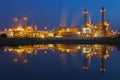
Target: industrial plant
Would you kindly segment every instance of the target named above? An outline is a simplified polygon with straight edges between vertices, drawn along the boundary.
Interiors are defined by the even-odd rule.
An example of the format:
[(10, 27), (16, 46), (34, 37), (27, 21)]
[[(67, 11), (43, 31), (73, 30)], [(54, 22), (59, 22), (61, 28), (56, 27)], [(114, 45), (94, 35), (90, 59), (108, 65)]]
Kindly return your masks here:
[(18, 18), (14, 18), (14, 24), (13, 28), (5, 29), (5, 30), (0, 32), (2, 35), (3, 33), (7, 34), (8, 37), (13, 38), (27, 38), (25, 37), (30, 38), (49, 38), (47, 37), (53, 38), (57, 38), (72, 37), (77, 37), (81, 38), (88, 37), (115, 37), (113, 36), (117, 35), (117, 31), (114, 31), (109, 28), (109, 21), (105, 21), (104, 18), (105, 9), (102, 7), (100, 11), (101, 15), (101, 22), (95, 25), (91, 22), (93, 21), (89, 21), (88, 23), (87, 18), (88, 11), (86, 9), (83, 11), (84, 19), (84, 23), (81, 27), (77, 26), (72, 26), (68, 27), (62, 26), (55, 28), (54, 27), (52, 31), (48, 31), (46, 28), (43, 30), (38, 30), (38, 27), (36, 25), (32, 26), (28, 26), (27, 23), (28, 18), (26, 17), (23, 18), (23, 25), (20, 25), (18, 22)]

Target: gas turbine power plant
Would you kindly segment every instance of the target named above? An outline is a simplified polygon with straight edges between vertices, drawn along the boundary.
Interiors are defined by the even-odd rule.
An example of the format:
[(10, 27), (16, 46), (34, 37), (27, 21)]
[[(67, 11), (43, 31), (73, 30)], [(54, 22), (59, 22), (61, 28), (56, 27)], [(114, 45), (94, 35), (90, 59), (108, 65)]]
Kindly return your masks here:
[(18, 18), (14, 18), (14, 26), (13, 28), (5, 29), (4, 31), (0, 31), (0, 34), (7, 34), (8, 37), (13, 38), (26, 38), (24, 37), (31, 38), (50, 38), (48, 37), (53, 38), (58, 38), (73, 37), (83, 38), (86, 37), (84, 38), (89, 37), (113, 37), (117, 35), (119, 33), (116, 31), (114, 31), (109, 28), (109, 22), (104, 20), (104, 16), (105, 10), (103, 6), (100, 11), (101, 15), (101, 22), (95, 25), (93, 25), (93, 23), (91, 21), (87, 22), (87, 17), (88, 11), (86, 9), (83, 11), (84, 19), (84, 23), (81, 27), (75, 26), (67, 27), (61, 26), (57, 28), (53, 28), (53, 30), (51, 31), (47, 31), (46, 28), (43, 30), (38, 30), (38, 27), (36, 25), (32, 26), (28, 26), (27, 23), (28, 18), (26, 17), (23, 18), (23, 25), (20, 25), (18, 22)]

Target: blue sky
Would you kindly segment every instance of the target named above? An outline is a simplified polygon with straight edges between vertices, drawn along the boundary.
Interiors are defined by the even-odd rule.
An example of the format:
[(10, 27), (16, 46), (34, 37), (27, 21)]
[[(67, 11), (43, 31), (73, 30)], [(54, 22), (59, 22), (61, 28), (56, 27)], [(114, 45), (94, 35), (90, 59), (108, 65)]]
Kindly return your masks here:
[(13, 23), (13, 19), (14, 17), (18, 17), (20, 20), (21, 23), (23, 17), (26, 16), (29, 18), (28, 23), (29, 25), (34, 24), (38, 25), (39, 27), (39, 29), (41, 29), (45, 26), (47, 26), (49, 30), (50, 29), (53, 27), (58, 26), (64, 21), (66, 24), (66, 26), (76, 25), (81, 26), (83, 23), (83, 17), (82, 12), (85, 8), (89, 11), (89, 15), (93, 22), (95, 24), (99, 22), (100, 22), (100, 8), (104, 6), (106, 10), (105, 19), (108, 20), (109, 20), (111, 29), (120, 30), (120, 26), (119, 28), (120, 22), (119, 24), (120, 19), (119, 16), (120, 12), (119, 7), (120, 9), (120, 0), (0, 0), (0, 28), (2, 31), (5, 27), (7, 28), (12, 27)]

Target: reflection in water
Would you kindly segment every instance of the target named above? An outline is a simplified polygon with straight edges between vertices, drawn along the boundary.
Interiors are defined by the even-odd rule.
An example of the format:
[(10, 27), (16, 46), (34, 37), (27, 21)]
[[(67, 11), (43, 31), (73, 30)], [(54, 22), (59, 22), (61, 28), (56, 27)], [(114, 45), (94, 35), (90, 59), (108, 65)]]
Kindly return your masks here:
[(14, 62), (18, 62), (19, 60), (19, 56), (22, 56), (23, 58), (23, 62), (26, 63), (28, 62), (27, 55), (36, 55), (39, 53), (37, 52), (43, 50), (45, 55), (46, 53), (47, 55), (47, 50), (50, 50), (54, 52), (60, 53), (60, 58), (63, 64), (63, 67), (65, 67), (66, 63), (66, 53), (77, 54), (81, 54), (83, 57), (84, 58), (83, 63), (83, 69), (86, 70), (88, 69), (88, 65), (90, 64), (90, 60), (91, 60), (93, 56), (95, 56), (101, 59), (101, 62), (100, 71), (103, 72), (105, 71), (104, 60), (108, 60), (109, 56), (109, 51), (113, 50), (114, 48), (115, 47), (104, 45), (97, 45), (99, 44), (92, 45), (88, 45), (72, 44), (48, 44), (44, 45), (46, 44), (42, 44), (40, 45), (36, 45), (30, 46), (32, 45), (26, 46), (10, 47), (5, 47), (4, 50), (7, 51), (8, 51), (14, 54), (14, 58), (13, 60)]

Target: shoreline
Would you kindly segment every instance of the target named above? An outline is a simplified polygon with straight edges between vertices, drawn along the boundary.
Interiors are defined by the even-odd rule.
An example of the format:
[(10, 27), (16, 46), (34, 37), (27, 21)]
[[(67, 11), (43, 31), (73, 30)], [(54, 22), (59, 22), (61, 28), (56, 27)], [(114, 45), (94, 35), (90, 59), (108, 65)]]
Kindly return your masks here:
[(120, 38), (118, 37), (113, 38), (107, 37), (105, 38), (0, 38), (0, 46), (14, 46), (27, 45), (42, 44), (96, 44), (111, 45), (119, 45), (120, 43)]

